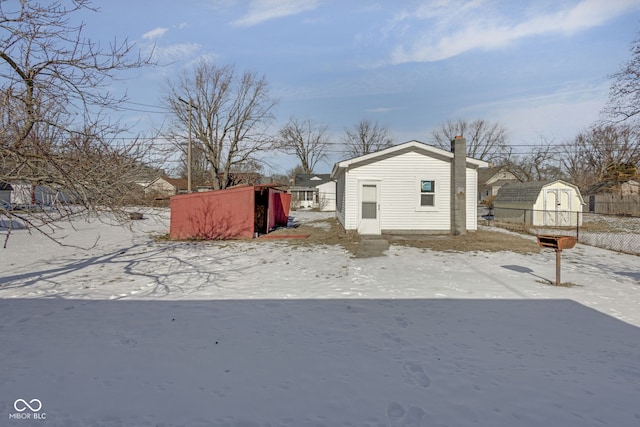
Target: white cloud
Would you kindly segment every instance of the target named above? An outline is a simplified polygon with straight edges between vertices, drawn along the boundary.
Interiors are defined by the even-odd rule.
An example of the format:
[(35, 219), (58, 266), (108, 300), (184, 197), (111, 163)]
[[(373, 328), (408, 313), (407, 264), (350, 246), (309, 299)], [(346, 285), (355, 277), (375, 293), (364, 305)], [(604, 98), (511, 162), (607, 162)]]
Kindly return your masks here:
[(187, 60), (194, 57), (202, 47), (202, 46), (196, 43), (181, 43), (165, 46), (161, 46), (157, 45), (153, 46), (153, 60), (157, 61), (161, 64)]
[(232, 22), (233, 25), (246, 27), (258, 24), (269, 20), (297, 14), (306, 11), (315, 9), (320, 0), (252, 0), (250, 3), (248, 13), (240, 19)]
[(403, 11), (392, 20), (391, 32), (395, 31), (404, 38), (411, 37), (414, 41), (408, 44), (402, 43), (393, 48), (391, 63), (422, 62), (432, 62), (452, 57), (473, 49), (494, 49), (503, 47), (524, 38), (549, 34), (571, 34), (600, 25), (626, 12), (640, 7), (638, 0), (582, 0), (560, 10), (542, 10), (531, 7), (524, 9), (516, 2), (478, 0), (469, 2), (460, 0), (440, 0), (420, 6), (412, 12)]
[(156, 28), (143, 34), (142, 37), (144, 39), (151, 40), (156, 39), (160, 37), (165, 34), (168, 30), (167, 28), (159, 27)]
[(202, 62), (214, 63), (220, 59), (219, 55), (212, 53), (204, 53), (193, 58), (189, 61), (185, 63), (185, 68), (189, 69), (194, 67)]

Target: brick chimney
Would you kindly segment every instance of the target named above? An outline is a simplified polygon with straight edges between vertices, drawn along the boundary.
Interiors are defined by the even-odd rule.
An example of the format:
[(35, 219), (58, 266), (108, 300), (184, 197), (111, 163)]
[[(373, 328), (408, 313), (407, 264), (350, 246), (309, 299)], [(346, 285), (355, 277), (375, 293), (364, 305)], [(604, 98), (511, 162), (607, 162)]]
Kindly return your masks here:
[(461, 136), (456, 136), (451, 142), (451, 150), (454, 154), (451, 172), (451, 233), (454, 235), (466, 235), (467, 231), (466, 226), (466, 140)]

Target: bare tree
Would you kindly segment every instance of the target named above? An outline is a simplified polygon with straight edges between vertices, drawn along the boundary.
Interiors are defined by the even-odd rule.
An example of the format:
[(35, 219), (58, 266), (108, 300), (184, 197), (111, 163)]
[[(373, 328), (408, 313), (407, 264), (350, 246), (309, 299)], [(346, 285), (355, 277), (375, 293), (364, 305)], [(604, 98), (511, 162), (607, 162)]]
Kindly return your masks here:
[(615, 122), (619, 122), (631, 119), (637, 119), (640, 112), (640, 38), (636, 38), (631, 44), (630, 50), (632, 55), (631, 59), (623, 65), (619, 71), (611, 76), (613, 80), (609, 93), (609, 100), (603, 111), (605, 117)]
[[(209, 181), (211, 174), (210, 175), (209, 163), (204, 148), (201, 144), (193, 144), (191, 156), (191, 168), (192, 182), (193, 186), (202, 186)], [(189, 167), (188, 166), (188, 143), (176, 140), (173, 145), (179, 149), (180, 153), (179, 163), (176, 173), (182, 178), (188, 178)]]
[(563, 177), (558, 154), (558, 147), (545, 141), (539, 145), (531, 148), (530, 152), (525, 154), (511, 154), (501, 160), (501, 164), (505, 165), (509, 171), (515, 175), (521, 180), (526, 182), (533, 181), (542, 181), (554, 179), (560, 179)]
[(128, 141), (118, 138), (124, 130), (118, 123), (109, 121), (107, 114), (117, 108), (124, 99), (115, 97), (109, 92), (109, 85), (120, 71), (149, 65), (148, 61), (135, 54), (133, 46), (126, 41), (115, 41), (105, 48), (84, 36), (84, 24), (71, 25), (73, 17), (82, 11), (91, 10), (89, 0), (61, 0), (41, 3), (28, 1), (0, 2), (0, 28), (3, 38), (0, 47), (0, 113), (2, 124), (0, 131), (0, 181), (17, 182), (32, 188), (46, 186), (50, 191), (63, 192), (67, 202), (74, 201), (74, 209), (60, 205), (37, 218), (5, 207), (0, 209), (0, 214), (12, 220), (19, 218), (24, 224), (34, 227), (49, 236), (46, 224), (82, 210), (77, 207), (93, 210), (119, 208), (123, 193), (116, 193), (133, 182), (127, 180), (141, 166), (144, 153), (138, 140)]
[(565, 146), (563, 160), (565, 168), (576, 183), (582, 183), (582, 186), (606, 180), (616, 180), (624, 178), (637, 172), (637, 168), (640, 163), (640, 133), (638, 127), (630, 124), (604, 125), (596, 125), (586, 131), (582, 132), (575, 137), (573, 141)]
[(597, 182), (594, 171), (590, 168), (586, 162), (585, 147), (581, 145), (576, 145), (571, 141), (562, 145), (562, 164), (563, 168), (566, 173), (569, 180), (580, 188), (583, 189), (589, 185)]
[(254, 159), (251, 159), (245, 162), (235, 165), (230, 171), (230, 180), (232, 185), (242, 185), (240, 184), (253, 185), (261, 183), (264, 168), (263, 163)]
[(289, 185), (293, 183), (296, 175), (305, 173), (301, 165), (296, 165), (295, 167), (287, 170), (283, 173), (279, 173), (271, 174), (270, 178), (271, 182), (276, 183), (283, 185)]
[(388, 128), (379, 124), (378, 122), (372, 122), (367, 119), (362, 119), (352, 128), (346, 130), (346, 134), (344, 142), (345, 146), (345, 153), (352, 157), (357, 157), (378, 151), (393, 146), (393, 140), (389, 134)]
[(163, 101), (173, 114), (173, 128), (165, 135), (168, 139), (180, 144), (185, 140), (191, 123), (194, 141), (205, 153), (210, 171), (210, 179), (214, 189), (225, 189), (230, 183), (230, 172), (242, 165), (258, 159), (259, 154), (271, 146), (272, 140), (266, 133), (268, 127), (274, 118), (273, 114), (277, 102), (270, 95), (266, 78), (248, 70), (239, 75), (231, 65), (220, 66), (204, 61), (198, 63), (192, 72), (185, 72), (174, 82), (168, 80)]
[(297, 156), (301, 163), (304, 174), (312, 174), (318, 162), (326, 158), (330, 142), (327, 132), (327, 126), (313, 123), (310, 119), (300, 120), (294, 117), (290, 117), (289, 121), (279, 132), (276, 147), (287, 154)]
[(508, 137), (506, 129), (498, 123), (492, 123), (479, 119), (469, 122), (464, 120), (448, 121), (442, 124), (436, 129), (432, 131), (431, 140), (434, 145), (447, 150), (451, 149), (451, 140), (458, 136), (462, 136), (466, 138), (468, 156), (476, 159), (488, 161), (498, 161), (507, 148)]

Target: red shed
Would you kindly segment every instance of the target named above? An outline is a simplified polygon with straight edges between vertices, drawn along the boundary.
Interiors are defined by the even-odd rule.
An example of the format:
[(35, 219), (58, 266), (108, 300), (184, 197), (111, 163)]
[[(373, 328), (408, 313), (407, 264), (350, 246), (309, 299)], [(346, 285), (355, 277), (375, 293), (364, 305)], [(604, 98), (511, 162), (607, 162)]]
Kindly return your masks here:
[(291, 195), (277, 189), (270, 185), (257, 185), (228, 188), (228, 189), (171, 196), (170, 207), (171, 214), (170, 223), (170, 239), (218, 239), (251, 238), (257, 233), (265, 234), (277, 226), (286, 226), (288, 218)]

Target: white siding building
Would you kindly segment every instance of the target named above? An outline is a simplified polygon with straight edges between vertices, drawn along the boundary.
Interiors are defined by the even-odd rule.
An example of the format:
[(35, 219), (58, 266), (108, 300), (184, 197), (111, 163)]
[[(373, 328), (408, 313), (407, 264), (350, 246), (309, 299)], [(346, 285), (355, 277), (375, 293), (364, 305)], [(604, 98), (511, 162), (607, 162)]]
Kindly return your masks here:
[(297, 174), (294, 179), (294, 184), (289, 191), (292, 195), (292, 208), (317, 208), (322, 211), (335, 211), (336, 207), (336, 183), (331, 178), (329, 174)]
[[(337, 218), (346, 230), (357, 230), (359, 234), (410, 233), (450, 232), (452, 228), (452, 182), (454, 153), (416, 141), (411, 141), (373, 153), (336, 163), (330, 176), (337, 181), (336, 200)], [(466, 167), (466, 185), (455, 184), (460, 193), (466, 198), (466, 230), (477, 230), (477, 168), (489, 166), (486, 162), (465, 157)]]

